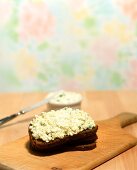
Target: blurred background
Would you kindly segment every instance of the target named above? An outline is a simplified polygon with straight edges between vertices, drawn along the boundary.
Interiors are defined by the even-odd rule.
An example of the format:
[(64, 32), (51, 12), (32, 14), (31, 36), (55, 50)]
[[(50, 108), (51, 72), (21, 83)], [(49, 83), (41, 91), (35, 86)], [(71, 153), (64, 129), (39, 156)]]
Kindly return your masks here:
[(36, 91), (50, 91), (60, 89), (83, 90), (137, 90), (137, 0), (62, 0), (0, 0), (0, 91), (3, 92)]

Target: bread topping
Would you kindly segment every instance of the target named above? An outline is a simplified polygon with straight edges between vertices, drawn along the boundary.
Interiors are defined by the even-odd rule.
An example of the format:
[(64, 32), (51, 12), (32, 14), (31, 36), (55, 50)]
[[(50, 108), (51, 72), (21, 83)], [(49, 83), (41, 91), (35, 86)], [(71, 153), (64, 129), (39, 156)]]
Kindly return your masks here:
[(43, 112), (39, 115), (34, 116), (36, 117), (30, 122), (29, 130), (30, 129), (32, 133), (32, 136), (36, 139), (41, 139), (44, 141), (49, 142), (57, 138), (63, 139), (62, 138), (65, 136), (72, 136), (82, 131), (87, 129), (91, 129), (96, 126), (94, 121), (87, 112), (82, 111), (82, 110), (65, 107), (65, 108), (58, 110), (52, 110), (48, 112)]

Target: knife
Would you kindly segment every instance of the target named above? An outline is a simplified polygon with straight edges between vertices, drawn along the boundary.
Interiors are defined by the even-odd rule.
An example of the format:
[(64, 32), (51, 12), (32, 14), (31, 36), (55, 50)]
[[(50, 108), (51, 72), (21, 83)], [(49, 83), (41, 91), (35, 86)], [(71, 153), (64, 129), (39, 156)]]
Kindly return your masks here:
[(17, 117), (18, 116), (22, 115), (35, 109), (49, 102), (49, 99), (50, 101), (52, 97), (53, 99), (54, 95), (52, 95), (48, 97), (43, 100), (42, 100), (39, 102), (35, 104), (34, 104), (31, 106), (26, 107), (20, 110), (16, 113), (10, 115), (1, 119), (0, 120), (0, 126), (13, 119)]

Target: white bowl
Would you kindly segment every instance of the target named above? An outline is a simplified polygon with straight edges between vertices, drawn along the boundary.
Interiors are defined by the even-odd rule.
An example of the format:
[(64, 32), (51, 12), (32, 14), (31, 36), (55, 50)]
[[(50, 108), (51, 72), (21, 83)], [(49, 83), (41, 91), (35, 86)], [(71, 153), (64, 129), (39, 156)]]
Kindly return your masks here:
[(51, 93), (47, 96), (50, 97), (51, 95), (55, 96), (48, 102), (48, 110), (55, 110), (60, 109), (64, 107), (78, 108), (79, 109), (81, 108), (82, 96), (81, 94), (73, 91), (68, 91), (62, 90), (57, 92)]

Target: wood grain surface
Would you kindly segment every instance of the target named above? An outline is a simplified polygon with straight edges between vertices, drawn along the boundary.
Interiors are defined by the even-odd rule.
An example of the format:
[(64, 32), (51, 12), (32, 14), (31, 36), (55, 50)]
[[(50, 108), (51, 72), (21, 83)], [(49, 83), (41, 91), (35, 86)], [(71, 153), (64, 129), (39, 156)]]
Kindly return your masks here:
[[(136, 106), (137, 98), (137, 92), (115, 92), (109, 91), (105, 92), (82, 92), (83, 97), (82, 108), (84, 110), (91, 113), (92, 117), (96, 120), (106, 119), (116, 115), (123, 112), (128, 112), (137, 113), (137, 104)], [(17, 111), (23, 107), (32, 104), (46, 96), (46, 93), (21, 93), (19, 94), (0, 94), (0, 114), (1, 118), (6, 115), (8, 115)], [(46, 106), (44, 106), (40, 108), (23, 116), (17, 118), (8, 123), (3, 126), (0, 127), (0, 136), (1, 134), (0, 143), (1, 145), (13, 141), (14, 144), (14, 140), (27, 135), (27, 133), (28, 123), (33, 116), (41, 111), (46, 110)], [(110, 169), (114, 170), (118, 169), (125, 170), (131, 169), (132, 170), (136, 169), (137, 165), (136, 163), (137, 161), (137, 147), (133, 147), (133, 148), (125, 152), (114, 158), (102, 165), (96, 168), (96, 169), (100, 170), (104, 169), (106, 170)], [(137, 137), (137, 130), (136, 132), (137, 125), (135, 124), (134, 124), (124, 128), (124, 131), (129, 133)], [(23, 141), (26, 138), (22, 138)], [(123, 123), (123, 127), (124, 125), (126, 123)], [(16, 149), (17, 151), (18, 153), (18, 149)]]

